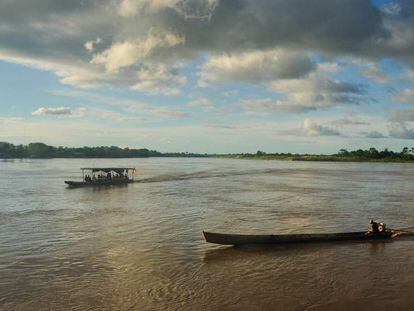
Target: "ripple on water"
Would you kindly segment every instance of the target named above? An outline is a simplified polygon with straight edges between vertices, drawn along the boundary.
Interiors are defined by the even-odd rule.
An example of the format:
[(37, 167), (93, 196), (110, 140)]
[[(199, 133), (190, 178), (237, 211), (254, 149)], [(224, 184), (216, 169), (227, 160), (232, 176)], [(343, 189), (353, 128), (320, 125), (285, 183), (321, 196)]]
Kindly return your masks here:
[[(412, 297), (414, 265), (412, 253), (413, 241), (408, 239), (390, 243), (344, 243), (329, 245), (306, 245), (263, 247), (254, 246), (231, 248), (205, 244), (201, 230), (241, 233), (279, 233), (352, 231), (364, 228), (369, 216), (385, 220), (391, 226), (408, 227), (414, 224), (413, 195), (414, 166), (394, 164), (324, 163), (201, 159), (61, 159), (45, 161), (0, 162), (0, 169), (9, 182), (0, 185), (2, 204), (0, 208), (0, 309), (143, 310), (163, 309), (170, 310), (261, 310), (265, 309), (300, 310), (360, 309), (369, 302), (379, 310), (396, 306), (410, 310), (414, 308)], [(74, 175), (80, 166), (139, 166), (142, 176), (139, 182), (121, 188), (111, 187), (100, 189), (67, 189), (62, 181)]]

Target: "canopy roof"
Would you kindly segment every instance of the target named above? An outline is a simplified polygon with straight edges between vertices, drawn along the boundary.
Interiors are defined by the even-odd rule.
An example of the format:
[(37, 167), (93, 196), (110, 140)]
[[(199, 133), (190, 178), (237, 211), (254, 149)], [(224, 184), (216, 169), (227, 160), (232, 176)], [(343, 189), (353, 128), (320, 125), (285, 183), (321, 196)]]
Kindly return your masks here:
[(119, 167), (113, 168), (109, 167), (102, 168), (97, 167), (93, 168), (81, 168), (81, 170), (89, 170), (93, 172), (97, 172), (101, 171), (105, 172), (109, 172), (113, 171), (117, 173), (123, 173), (124, 171), (128, 171), (130, 170), (135, 171), (136, 169), (132, 167)]

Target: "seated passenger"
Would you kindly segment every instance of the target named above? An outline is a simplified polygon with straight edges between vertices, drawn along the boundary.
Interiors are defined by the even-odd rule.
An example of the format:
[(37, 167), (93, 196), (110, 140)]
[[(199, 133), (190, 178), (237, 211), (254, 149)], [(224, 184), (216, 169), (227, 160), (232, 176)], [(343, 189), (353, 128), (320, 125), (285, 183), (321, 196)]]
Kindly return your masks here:
[(380, 233), (379, 228), (379, 226), (377, 222), (376, 222), (372, 219), (371, 218), (369, 222), (370, 226), (369, 230), (368, 232), (373, 234), (377, 234)]

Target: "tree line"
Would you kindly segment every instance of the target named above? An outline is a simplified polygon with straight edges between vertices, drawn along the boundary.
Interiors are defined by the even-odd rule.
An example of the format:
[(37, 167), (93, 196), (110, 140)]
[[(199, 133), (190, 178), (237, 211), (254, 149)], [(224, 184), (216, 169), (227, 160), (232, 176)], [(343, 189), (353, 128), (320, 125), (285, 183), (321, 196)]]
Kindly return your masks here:
[(244, 153), (242, 154), (232, 155), (233, 157), (242, 158), (276, 159), (283, 159), (297, 161), (379, 161), (391, 162), (395, 161), (399, 162), (408, 161), (414, 161), (414, 148), (404, 147), (400, 152), (389, 150), (387, 147), (383, 150), (378, 150), (375, 148), (370, 148), (365, 150), (361, 149), (350, 151), (346, 149), (340, 149), (337, 153), (328, 155), (324, 154), (304, 154), (282, 153), (268, 153), (259, 150), (254, 154)]
[(144, 148), (139, 149), (121, 148), (115, 146), (81, 147), (74, 148), (70, 147), (56, 147), (47, 145), (43, 143), (30, 143), (26, 145), (16, 145), (6, 142), (0, 142), (0, 158), (136, 158), (159, 157), (201, 157), (207, 155), (201, 154), (196, 154), (184, 152), (178, 153), (162, 153), (157, 151)]
[(411, 148), (405, 147), (399, 152), (393, 151), (386, 148), (383, 150), (379, 150), (372, 148), (365, 150), (360, 149), (352, 151), (344, 149), (340, 149), (338, 153), (329, 155), (315, 154), (272, 153), (268, 153), (259, 150), (255, 153), (223, 154), (205, 154), (184, 152), (174, 153), (169, 152), (165, 153), (144, 148), (139, 149), (127, 148), (122, 148), (114, 146), (84, 147), (56, 147), (47, 145), (43, 143), (30, 143), (26, 145), (16, 145), (6, 142), (0, 142), (0, 158), (137, 158), (160, 157), (215, 157), (257, 159), (268, 159), (314, 161), (385, 161), (389, 162), (396, 161), (414, 161), (414, 147)]

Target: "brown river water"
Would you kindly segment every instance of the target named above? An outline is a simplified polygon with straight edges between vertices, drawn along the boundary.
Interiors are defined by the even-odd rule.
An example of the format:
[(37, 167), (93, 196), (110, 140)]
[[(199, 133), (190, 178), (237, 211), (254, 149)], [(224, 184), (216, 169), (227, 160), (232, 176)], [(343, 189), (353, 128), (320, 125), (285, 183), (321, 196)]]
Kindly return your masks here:
[[(388, 242), (349, 242), (284, 246), (259, 246), (227, 247), (205, 243), (201, 230), (236, 233), (313, 233), (364, 230), (370, 217), (384, 221), (391, 227), (414, 227), (414, 164), (289, 162), (222, 159), (194, 159), (152, 158), (148, 159), (91, 159), (9, 160), (0, 162), (0, 310), (367, 310), (414, 310), (414, 239), (405, 238)], [(137, 183), (115, 187), (69, 189), (62, 182), (66, 179), (80, 179), (79, 168), (84, 166), (134, 166), (138, 168)]]

